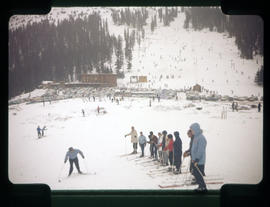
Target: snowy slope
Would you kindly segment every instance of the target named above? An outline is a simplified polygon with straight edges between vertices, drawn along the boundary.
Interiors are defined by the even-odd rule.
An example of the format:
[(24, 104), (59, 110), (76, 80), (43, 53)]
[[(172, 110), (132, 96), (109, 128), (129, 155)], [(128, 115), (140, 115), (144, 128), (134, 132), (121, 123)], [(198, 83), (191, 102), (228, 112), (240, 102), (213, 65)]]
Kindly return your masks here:
[[(230, 103), (219, 104), (211, 102), (202, 102), (203, 110), (199, 111), (194, 107), (185, 108), (191, 102), (183, 100), (177, 102), (173, 100), (163, 100), (159, 103), (153, 101), (152, 108), (148, 107), (148, 99), (126, 99), (118, 105), (105, 99), (101, 102), (84, 102), (80, 99), (71, 99), (47, 104), (43, 107), (42, 103), (26, 105), (20, 104), (20, 111), (10, 108), (9, 113), (9, 177), (12, 183), (46, 183), (53, 189), (159, 189), (158, 184), (162, 183), (162, 177), (153, 179), (147, 173), (147, 169), (136, 165), (120, 155), (133, 151), (129, 138), (124, 139), (124, 134), (128, 133), (132, 125), (147, 136), (151, 130), (156, 134), (165, 129), (170, 133), (179, 130), (183, 143), (183, 150), (188, 148), (189, 142), (186, 133), (191, 123), (196, 122), (200, 123), (207, 141), (207, 160), (205, 172), (210, 175), (218, 175), (224, 178), (224, 183), (258, 183), (262, 177), (262, 113), (258, 113), (256, 109), (246, 111), (232, 112), (228, 109), (228, 120), (219, 119), (223, 105), (229, 108)], [(71, 146), (81, 149), (85, 155), (85, 160), (79, 158), (82, 171), (96, 172), (96, 175), (88, 175), (76, 176), (66, 179), (69, 164), (65, 165), (61, 172), (66, 151)], [(48, 129), (42, 139), (37, 139), (36, 127), (46, 125)], [(98, 105), (105, 108), (108, 113), (104, 115), (96, 115), (96, 109)], [(86, 113), (86, 117), (82, 117), (81, 111), (83, 107)], [(146, 154), (149, 155), (149, 146), (146, 146)], [(58, 176), (64, 179), (58, 183)], [(218, 188), (221, 186), (215, 186), (211, 188)]]

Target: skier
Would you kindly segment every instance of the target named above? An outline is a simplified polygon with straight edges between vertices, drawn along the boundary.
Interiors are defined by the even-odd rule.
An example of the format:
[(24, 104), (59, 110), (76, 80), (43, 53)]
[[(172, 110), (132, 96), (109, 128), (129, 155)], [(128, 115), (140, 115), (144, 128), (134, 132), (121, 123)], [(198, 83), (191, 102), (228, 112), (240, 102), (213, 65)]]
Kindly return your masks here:
[(82, 111), (83, 117), (85, 117), (85, 112), (83, 108)]
[(100, 107), (98, 105), (97, 109), (98, 115), (100, 111)]
[(176, 168), (176, 171), (173, 173), (177, 174), (181, 173), (181, 166), (182, 150), (182, 141), (179, 135), (179, 132), (177, 131), (174, 132), (175, 140), (173, 145), (174, 159), (174, 164)]
[(39, 125), (37, 128), (38, 138), (42, 137), (41, 136), (41, 129)]
[(82, 157), (84, 160), (84, 156), (83, 154), (79, 149), (75, 149), (72, 147), (70, 147), (67, 152), (65, 158), (64, 163), (66, 163), (68, 158), (69, 158), (70, 166), (69, 172), (68, 176), (70, 176), (73, 170), (73, 164), (74, 162), (79, 174), (82, 174), (81, 169), (80, 171), (79, 163), (77, 155), (79, 153)]
[(205, 162), (206, 156), (206, 148), (207, 142), (198, 123), (193, 123), (190, 127), (192, 135), (194, 135), (193, 144), (192, 143), (191, 153), (192, 163), (193, 173), (195, 177), (196, 181), (196, 182), (199, 186), (196, 190), (196, 191), (203, 192), (207, 191), (203, 176)]
[(131, 128), (131, 132), (125, 135), (125, 137), (127, 136), (131, 136), (131, 143), (133, 143), (133, 152), (130, 154), (136, 154), (137, 152), (137, 142), (138, 144), (137, 136), (137, 132), (134, 127), (133, 125)]
[(162, 162), (162, 146), (161, 148), (162, 140), (162, 135), (159, 131), (158, 133), (158, 141), (157, 145), (158, 153), (158, 161), (161, 162)]
[(173, 138), (172, 134), (169, 134), (168, 137), (168, 144), (164, 149), (164, 151), (168, 151), (170, 166), (168, 170), (171, 171), (172, 171), (173, 161), (173, 147), (174, 141), (173, 143)]
[[(194, 136), (191, 131), (192, 130), (188, 130), (187, 134), (190, 139), (189, 148), (189, 149), (185, 151), (183, 156), (186, 157), (191, 156), (191, 150), (194, 137)], [(194, 174), (191, 172), (193, 172), (191, 163), (190, 161), (190, 166), (189, 171), (190, 169), (191, 174)], [(192, 158), (191, 159), (192, 161)]]
[(47, 130), (46, 126), (44, 126), (41, 131), (42, 131), (42, 136), (44, 136), (44, 131)]
[(236, 102), (235, 105), (235, 110), (238, 111), (238, 102)]
[(151, 107), (151, 98), (149, 101), (149, 107)]
[(146, 137), (142, 134), (144, 133), (140, 132), (139, 140), (139, 144), (141, 148), (142, 153), (140, 157), (144, 157), (144, 149), (146, 145)]
[(151, 157), (155, 158), (156, 161), (157, 159), (157, 148), (158, 138), (154, 135), (152, 131), (151, 131), (149, 136), (150, 142), (149, 140), (150, 145), (150, 149)]
[(162, 159), (163, 157), (162, 161), (162, 165), (164, 166), (168, 166), (168, 154), (166, 150), (165, 149), (167, 141), (167, 132), (165, 129), (162, 133), (163, 137), (162, 135), (162, 141), (160, 145), (162, 148)]
[(234, 113), (235, 106), (235, 102), (232, 102), (232, 110)]
[(153, 153), (154, 155), (153, 150), (153, 140), (152, 135), (153, 137), (153, 133), (151, 130), (149, 136), (148, 134), (149, 141), (146, 143), (150, 144), (150, 149), (149, 147), (151, 159), (152, 158), (154, 157)]
[(261, 103), (259, 101), (258, 108), (258, 112), (262, 111), (261, 110)]

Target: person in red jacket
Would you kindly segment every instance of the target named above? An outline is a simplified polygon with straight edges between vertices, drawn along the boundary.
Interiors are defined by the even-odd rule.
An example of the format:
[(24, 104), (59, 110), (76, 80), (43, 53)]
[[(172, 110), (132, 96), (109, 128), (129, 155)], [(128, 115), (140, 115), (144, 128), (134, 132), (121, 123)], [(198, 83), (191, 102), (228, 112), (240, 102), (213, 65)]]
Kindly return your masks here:
[(172, 171), (173, 161), (173, 145), (174, 141), (173, 143), (173, 138), (172, 134), (169, 134), (168, 136), (169, 142), (168, 140), (168, 145), (166, 146), (164, 150), (167, 151), (169, 151), (169, 160), (171, 167), (170, 166), (168, 170), (171, 171)]

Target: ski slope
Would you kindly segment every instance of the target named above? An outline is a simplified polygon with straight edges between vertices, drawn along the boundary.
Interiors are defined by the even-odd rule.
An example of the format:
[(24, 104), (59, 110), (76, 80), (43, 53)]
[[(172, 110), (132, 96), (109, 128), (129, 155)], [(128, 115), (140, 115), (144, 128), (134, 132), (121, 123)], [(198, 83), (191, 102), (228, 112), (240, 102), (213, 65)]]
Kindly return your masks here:
[[(257, 109), (235, 112), (231, 112), (229, 103), (202, 102), (193, 104), (202, 106), (204, 110), (198, 110), (194, 107), (186, 107), (192, 102), (184, 100), (164, 100), (152, 102), (152, 107), (148, 107), (149, 99), (127, 98), (118, 105), (105, 99), (99, 102), (85, 102), (81, 99), (68, 99), (43, 105), (42, 103), (25, 105), (20, 104), (17, 110), (10, 108), (9, 113), (9, 178), (12, 183), (47, 183), (52, 190), (61, 189), (159, 189), (158, 185), (162, 183), (162, 177), (153, 178), (147, 174), (147, 170), (135, 164), (122, 155), (132, 151), (132, 145), (129, 138), (124, 138), (124, 135), (130, 132), (130, 127), (134, 125), (138, 132), (142, 131), (147, 136), (151, 130), (156, 134), (164, 130), (170, 132), (179, 131), (183, 144), (183, 150), (188, 149), (189, 143), (186, 133), (192, 123), (199, 122), (207, 140), (206, 165), (205, 174), (222, 176), (225, 183), (246, 183), (255, 184), (261, 181), (262, 175), (262, 146), (263, 113), (258, 113)], [(70, 146), (82, 150), (85, 156), (85, 161), (79, 156), (80, 165), (83, 172), (97, 173), (95, 175), (86, 175), (76, 176), (66, 179), (69, 167), (68, 161), (62, 172), (65, 154)], [(39, 124), (41, 128), (46, 125), (45, 137), (38, 139), (36, 129)], [(223, 106), (228, 107), (228, 120), (220, 119), (220, 114)], [(96, 110), (97, 106), (104, 107), (107, 113), (98, 116)], [(86, 117), (82, 116), (81, 109), (85, 109)], [(149, 157), (149, 144), (145, 151)], [(197, 186), (190, 186), (186, 189), (194, 188)], [(59, 177), (64, 180), (58, 182)], [(215, 186), (211, 188), (218, 188), (221, 186)], [(77, 173), (75, 167), (73, 173)]]

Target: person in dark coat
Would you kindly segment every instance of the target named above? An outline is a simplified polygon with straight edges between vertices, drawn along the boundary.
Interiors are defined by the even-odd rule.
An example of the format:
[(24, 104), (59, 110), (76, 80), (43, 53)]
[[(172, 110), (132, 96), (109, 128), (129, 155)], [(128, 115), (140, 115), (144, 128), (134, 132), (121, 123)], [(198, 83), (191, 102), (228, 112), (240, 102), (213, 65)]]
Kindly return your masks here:
[(181, 173), (181, 166), (182, 150), (182, 141), (179, 135), (179, 132), (177, 131), (175, 132), (174, 133), (175, 139), (173, 147), (174, 153), (174, 164), (176, 168), (176, 171), (173, 173), (177, 174)]
[(261, 110), (261, 103), (259, 101), (258, 108), (258, 112), (262, 111)]

